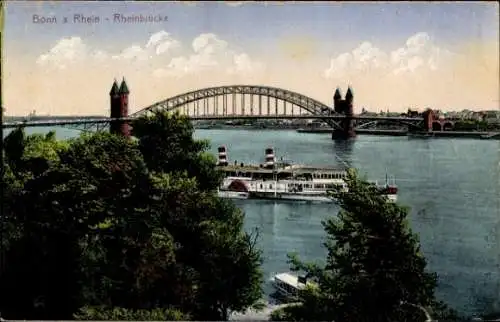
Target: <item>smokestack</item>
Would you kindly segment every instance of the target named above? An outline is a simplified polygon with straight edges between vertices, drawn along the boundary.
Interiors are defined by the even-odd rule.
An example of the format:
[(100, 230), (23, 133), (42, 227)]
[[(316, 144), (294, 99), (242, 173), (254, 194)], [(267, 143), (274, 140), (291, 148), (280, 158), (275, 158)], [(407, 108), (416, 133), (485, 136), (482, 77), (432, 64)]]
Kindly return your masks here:
[(271, 147), (270, 147), (265, 150), (265, 167), (270, 168), (274, 167), (275, 159), (274, 149)]
[(226, 147), (225, 146), (221, 146), (219, 147), (218, 148), (218, 161), (217, 165), (220, 166), (227, 166), (228, 164)]

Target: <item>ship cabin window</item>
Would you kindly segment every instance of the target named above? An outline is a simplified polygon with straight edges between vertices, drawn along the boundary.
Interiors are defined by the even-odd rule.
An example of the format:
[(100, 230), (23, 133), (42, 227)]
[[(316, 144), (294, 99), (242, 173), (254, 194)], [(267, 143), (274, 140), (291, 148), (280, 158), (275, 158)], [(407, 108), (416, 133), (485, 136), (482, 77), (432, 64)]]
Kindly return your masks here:
[(263, 188), (263, 184), (260, 184), (260, 188), (262, 189)]
[(272, 189), (272, 184), (271, 185), (270, 183), (269, 188)]
[(337, 173), (318, 173), (317, 175), (316, 173), (314, 177), (320, 179), (330, 179), (339, 178), (339, 174)]
[(314, 187), (316, 189), (322, 189), (326, 186), (323, 184), (315, 184)]

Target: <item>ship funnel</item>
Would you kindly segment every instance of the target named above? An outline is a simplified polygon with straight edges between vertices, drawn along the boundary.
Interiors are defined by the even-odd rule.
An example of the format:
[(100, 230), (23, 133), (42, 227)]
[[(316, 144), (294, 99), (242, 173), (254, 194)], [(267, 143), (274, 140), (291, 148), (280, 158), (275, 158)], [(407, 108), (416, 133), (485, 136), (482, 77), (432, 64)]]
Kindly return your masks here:
[(274, 149), (271, 147), (270, 147), (265, 150), (265, 166), (269, 168), (270, 168), (274, 167), (275, 159)]
[(225, 146), (221, 146), (219, 147), (218, 148), (218, 161), (217, 165), (220, 166), (227, 166), (228, 164), (226, 147)]

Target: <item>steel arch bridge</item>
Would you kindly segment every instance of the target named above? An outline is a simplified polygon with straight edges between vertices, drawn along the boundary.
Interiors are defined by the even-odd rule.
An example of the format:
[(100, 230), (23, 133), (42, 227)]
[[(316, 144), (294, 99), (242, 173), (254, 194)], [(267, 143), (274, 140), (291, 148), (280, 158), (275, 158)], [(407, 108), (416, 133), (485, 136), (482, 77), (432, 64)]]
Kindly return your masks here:
[[(150, 114), (156, 111), (165, 111), (169, 112), (177, 110), (194, 121), (201, 120), (210, 120), (287, 119), (318, 119), (325, 122), (335, 129), (341, 129), (340, 123), (347, 116), (335, 112), (333, 108), (319, 101), (299, 93), (275, 87), (252, 85), (231, 85), (206, 88), (190, 91), (158, 102), (142, 109), (120, 120), (129, 122), (138, 117)], [(54, 120), (16, 122), (16, 124), (3, 124), (3, 128), (11, 128), (21, 124), (27, 127), (38, 126), (62, 126), (78, 130), (89, 131), (99, 131), (108, 129), (110, 122), (116, 119), (108, 118), (83, 117)], [(381, 121), (396, 123), (415, 128), (422, 128), (422, 118), (368, 116), (362, 115), (352, 115), (355, 127), (361, 128)]]
[[(169, 112), (182, 109), (183, 114), (196, 119), (219, 116), (223, 118), (250, 116), (273, 116), (273, 118), (307, 115), (322, 116), (343, 116), (334, 112), (333, 108), (321, 102), (299, 93), (275, 87), (250, 85), (231, 85), (206, 88), (192, 91), (178, 95), (156, 103), (130, 115), (132, 117), (138, 117), (151, 112), (161, 110)], [(333, 126), (337, 126), (335, 122), (331, 119), (325, 119), (326, 122)], [(257, 97), (257, 102), (253, 99)], [(212, 99), (212, 104), (208, 101)], [(199, 106), (202, 101), (203, 106)], [(286, 105), (291, 103), (291, 107)], [(231, 100), (228, 102), (229, 95)], [(266, 102), (262, 102), (265, 98)]]

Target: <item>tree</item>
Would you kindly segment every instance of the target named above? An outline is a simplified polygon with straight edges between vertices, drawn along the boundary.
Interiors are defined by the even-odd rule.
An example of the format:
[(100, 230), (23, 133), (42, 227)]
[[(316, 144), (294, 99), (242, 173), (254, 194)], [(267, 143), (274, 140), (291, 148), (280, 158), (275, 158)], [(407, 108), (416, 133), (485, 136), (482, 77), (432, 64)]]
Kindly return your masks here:
[(199, 188), (203, 190), (212, 190), (217, 188), (220, 184), (223, 177), (220, 171), (215, 170), (216, 160), (211, 154), (206, 152), (209, 147), (209, 141), (197, 140), (193, 139), (194, 128), (188, 119), (177, 112), (172, 114), (158, 111), (149, 116), (142, 117), (132, 123), (132, 131), (134, 136), (138, 138), (139, 142), (139, 146), (149, 170), (159, 172), (166, 172), (187, 171), (189, 177), (197, 177)]
[(6, 162), (14, 172), (17, 170), (18, 165), (21, 161), (24, 152), (25, 136), (24, 129), (21, 127), (15, 129), (4, 138), (3, 148), (5, 155), (5, 160)]
[[(8, 265), (6, 271), (0, 278), (2, 289), (0, 302), (7, 317), (14, 315), (23, 319), (68, 319), (81, 306), (85, 298), (82, 287), (87, 284), (83, 279), (86, 272), (81, 266), (81, 243), (84, 237), (88, 236), (88, 227), (101, 222), (107, 218), (126, 191), (127, 183), (138, 181), (134, 173), (146, 170), (139, 151), (123, 138), (102, 134), (97, 134), (92, 136), (84, 136), (72, 142), (69, 149), (58, 151), (59, 162), (52, 164), (47, 161), (48, 169), (27, 179), (22, 188), (13, 200), (11, 218), (18, 228), (20, 237), (11, 244), (6, 255)], [(36, 138), (25, 139), (23, 156), (30, 160), (28, 144), (41, 141)], [(39, 151), (45, 158), (32, 151), (36, 158), (48, 161), (50, 154), (47, 150)], [(31, 173), (35, 164), (31, 163), (24, 170)], [(17, 292), (20, 287), (24, 292)]]
[(181, 176), (185, 180), (195, 179), (196, 187), (177, 187), (172, 197), (168, 197), (164, 190), (153, 190), (162, 196), (149, 201), (149, 205), (162, 213), (163, 225), (170, 231), (177, 246), (176, 261), (182, 264), (183, 278), (185, 282), (185, 295), (190, 294), (192, 298), (184, 297), (184, 304), (195, 319), (227, 319), (231, 311), (240, 311), (256, 303), (261, 297), (262, 273), (260, 269), (261, 255), (255, 244), (256, 236), (243, 232), (243, 214), (231, 203), (219, 199), (213, 192), (220, 184), (222, 174), (216, 170), (214, 157), (205, 153), (209, 142), (193, 140), (194, 129), (188, 119), (176, 113), (155, 112), (152, 116), (144, 116), (133, 123), (133, 132), (139, 141), (139, 147), (150, 170), (154, 172), (163, 172), (168, 174), (163, 181), (157, 181), (165, 188)]
[(296, 255), (289, 256), (293, 269), (307, 272), (308, 277), (314, 279), (319, 287), (306, 289), (301, 296), (301, 305), (295, 305), (273, 314), (274, 319), (302, 320), (365, 321), (421, 321), (426, 320), (422, 310), (416, 306), (438, 309), (437, 315), (442, 317), (445, 307), (433, 297), (437, 279), (436, 274), (426, 272), (426, 261), (420, 250), (418, 239), (408, 226), (407, 221), (408, 209), (387, 201), (385, 197), (379, 194), (374, 186), (358, 178), (355, 172), (350, 172), (347, 179), (348, 192), (336, 191), (335, 195), (341, 207), (337, 217), (330, 218), (323, 223), (327, 234), (325, 245), (328, 251), (326, 265), (310, 264), (301, 262)]
[[(257, 302), (261, 296), (262, 273), (260, 269), (261, 254), (255, 245), (255, 236), (243, 231), (243, 214), (230, 203), (219, 199), (213, 191), (218, 184), (218, 175), (213, 160), (206, 157), (204, 150), (207, 145), (193, 140), (188, 119), (158, 113), (154, 118), (140, 119), (137, 124), (149, 123), (149, 127), (143, 128), (139, 140), (132, 140), (106, 133), (85, 135), (65, 143), (55, 141), (54, 136), (25, 136), (23, 132), (17, 132), (10, 138), (10, 149), (5, 150), (17, 168), (4, 176), (10, 183), (11, 209), (9, 219), (15, 232), (9, 240), (7, 255), (7, 270), (0, 275), (0, 311), (9, 319), (99, 319), (105, 316), (122, 319), (169, 317), (173, 319), (226, 319), (232, 310), (243, 310)], [(177, 134), (171, 131), (174, 126), (188, 132)], [(163, 128), (165, 120), (172, 123), (172, 127)], [(155, 141), (162, 144), (154, 149)], [(165, 152), (170, 146), (173, 150)]]
[(21, 126), (12, 131), (4, 140), (4, 150), (6, 163), (10, 168), (18, 179), (24, 181), (33, 176), (36, 176), (48, 169), (50, 164), (59, 161), (59, 157), (58, 153), (68, 147), (66, 142), (57, 141), (55, 137), (55, 132), (51, 131), (45, 135), (39, 134), (34, 134), (27, 137), (24, 131), (24, 128)]

